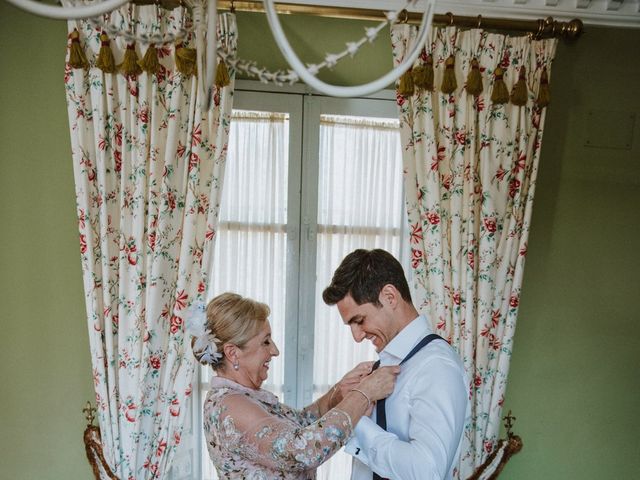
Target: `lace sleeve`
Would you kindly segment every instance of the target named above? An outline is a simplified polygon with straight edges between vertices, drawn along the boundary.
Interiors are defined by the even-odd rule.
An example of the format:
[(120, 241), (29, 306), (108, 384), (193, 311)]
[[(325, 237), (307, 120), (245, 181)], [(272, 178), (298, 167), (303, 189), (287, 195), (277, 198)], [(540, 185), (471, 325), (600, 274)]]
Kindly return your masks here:
[(296, 410), (292, 409), (295, 413), (297, 421), (303, 426), (308, 426), (316, 422), (320, 417), (320, 409), (316, 402), (315, 402), (301, 410)]
[[(228, 395), (221, 401), (218, 420), (218, 438), (232, 453), (242, 456), (251, 462), (262, 465), (275, 470), (302, 471), (316, 468), (342, 447), (351, 434), (353, 429), (350, 418), (346, 413), (336, 409), (331, 410), (320, 419), (306, 426), (300, 424), (295, 415), (292, 419), (287, 415), (280, 416), (268, 413), (259, 403), (244, 395)], [(292, 411), (283, 405), (282, 413)]]

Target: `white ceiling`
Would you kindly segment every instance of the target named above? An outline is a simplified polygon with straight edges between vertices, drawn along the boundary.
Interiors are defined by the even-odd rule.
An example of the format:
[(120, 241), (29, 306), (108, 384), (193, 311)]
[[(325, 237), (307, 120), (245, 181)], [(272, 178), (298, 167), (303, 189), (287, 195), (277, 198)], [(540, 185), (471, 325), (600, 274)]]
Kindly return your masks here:
[[(536, 19), (545, 18), (550, 16), (557, 20), (565, 21), (577, 18), (587, 25), (603, 25), (627, 28), (640, 28), (640, 0), (436, 0), (435, 13), (443, 14), (449, 12), (464, 16), (476, 16), (480, 14), (486, 17), (501, 17), (523, 19)], [(397, 9), (404, 4), (404, 0), (283, 0), (283, 3), (291, 3), (334, 6), (342, 6), (356, 8), (391, 10)], [(425, 5), (424, 0), (418, 0), (417, 5), (408, 9), (412, 11), (419, 11)]]

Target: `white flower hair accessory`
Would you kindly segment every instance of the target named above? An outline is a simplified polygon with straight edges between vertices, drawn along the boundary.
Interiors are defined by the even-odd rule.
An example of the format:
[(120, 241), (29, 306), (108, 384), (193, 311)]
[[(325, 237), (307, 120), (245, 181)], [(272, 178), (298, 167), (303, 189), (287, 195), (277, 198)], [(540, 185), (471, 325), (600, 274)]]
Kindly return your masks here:
[(211, 331), (206, 328), (206, 305), (202, 302), (194, 302), (187, 311), (186, 320), (186, 332), (195, 338), (195, 342), (193, 347), (195, 352), (198, 352), (200, 362), (205, 364), (214, 365), (218, 364), (223, 357), (223, 353), (218, 351), (216, 343), (220, 340), (215, 337)]

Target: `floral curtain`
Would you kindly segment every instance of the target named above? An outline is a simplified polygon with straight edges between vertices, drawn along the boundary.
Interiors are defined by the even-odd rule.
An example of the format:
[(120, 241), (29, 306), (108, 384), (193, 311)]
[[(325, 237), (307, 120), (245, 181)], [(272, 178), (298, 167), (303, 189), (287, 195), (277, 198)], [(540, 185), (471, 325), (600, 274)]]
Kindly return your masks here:
[[(90, 21), (70, 21), (70, 43), (79, 42), (88, 64), (86, 69), (66, 67), (65, 79), (75, 179), (81, 255), (97, 408), (105, 457), (111, 469), (119, 479), (156, 479), (165, 477), (184, 428), (195, 366), (185, 334), (185, 310), (193, 300), (203, 297), (208, 281), (228, 139), (233, 84), (215, 90), (213, 109), (207, 110), (203, 104), (197, 77), (178, 72), (174, 59), (176, 44), (156, 45), (159, 64), (155, 73), (106, 73), (97, 66), (100, 48), (105, 46), (103, 26)], [(190, 11), (182, 7), (169, 12), (155, 6), (139, 7), (128, 6), (101, 20), (139, 35), (162, 34), (193, 25)], [(219, 40), (228, 52), (236, 54), (236, 17), (227, 13), (219, 17)], [(109, 40), (116, 64), (122, 64), (127, 48), (141, 57), (151, 46), (117, 37)], [(196, 43), (191, 32), (180, 47)]]
[[(415, 82), (413, 95), (405, 77), (397, 96), (403, 151), (406, 196), (417, 307), (430, 318), (436, 331), (451, 342), (462, 358), (470, 381), (471, 417), (466, 425), (463, 452), (459, 472), (461, 478), (468, 478), (496, 447), (518, 309), (545, 115), (547, 84), (557, 41), (505, 36), (476, 29), (463, 31), (453, 27), (434, 28), (413, 70)], [(392, 28), (393, 62), (399, 63), (415, 41), (416, 29), (406, 24)], [(427, 69), (433, 71), (433, 79), (424, 73)]]

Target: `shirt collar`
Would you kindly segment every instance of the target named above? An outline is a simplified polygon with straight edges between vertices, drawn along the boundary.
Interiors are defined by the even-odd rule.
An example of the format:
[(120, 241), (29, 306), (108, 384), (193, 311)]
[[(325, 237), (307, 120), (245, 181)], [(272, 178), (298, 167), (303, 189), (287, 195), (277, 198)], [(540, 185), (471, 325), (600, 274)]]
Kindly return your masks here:
[(421, 339), (433, 332), (426, 318), (421, 315), (417, 317), (406, 326), (389, 342), (385, 348), (379, 355), (381, 364), (384, 365), (390, 365), (399, 364), (410, 352)]

